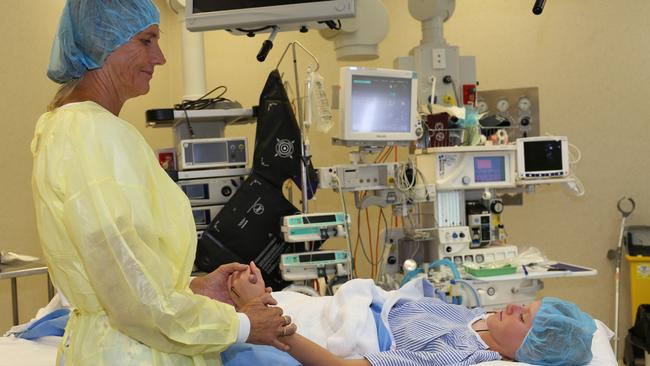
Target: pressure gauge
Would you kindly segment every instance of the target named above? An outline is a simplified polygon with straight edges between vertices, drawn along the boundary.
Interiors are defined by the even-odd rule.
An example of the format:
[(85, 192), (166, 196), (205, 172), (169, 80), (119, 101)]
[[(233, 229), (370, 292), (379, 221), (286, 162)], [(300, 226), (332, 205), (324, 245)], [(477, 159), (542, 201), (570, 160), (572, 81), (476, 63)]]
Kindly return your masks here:
[(528, 112), (530, 109), (532, 104), (529, 98), (524, 96), (523, 96), (519, 98), (518, 105), (519, 110), (523, 111), (524, 112)]
[(490, 205), (490, 209), (493, 213), (498, 214), (502, 213), (504, 209), (504, 206), (502, 201), (500, 200), (494, 200)]
[(507, 112), (510, 107), (509, 101), (504, 98), (497, 100), (497, 102), (496, 107), (499, 112)]
[(476, 104), (476, 108), (477, 108), (479, 114), (487, 113), (489, 108), (487, 102), (481, 99), (479, 99)]

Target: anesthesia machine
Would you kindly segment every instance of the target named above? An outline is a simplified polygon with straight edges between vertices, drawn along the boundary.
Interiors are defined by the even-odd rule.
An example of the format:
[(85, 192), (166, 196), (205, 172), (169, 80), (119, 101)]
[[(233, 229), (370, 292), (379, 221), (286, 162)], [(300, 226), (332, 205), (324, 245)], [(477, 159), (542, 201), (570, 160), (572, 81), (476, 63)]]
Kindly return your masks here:
[[(540, 136), (539, 102), (537, 88), (478, 91), (475, 57), (460, 55), (459, 48), (446, 43), (442, 25), (454, 14), (454, 0), (408, 0), (410, 15), (422, 23), (422, 40), (407, 56), (395, 59), (393, 69), (348, 66), (340, 68), (339, 127), (332, 148), (350, 148), (350, 161), (331, 166), (317, 167), (318, 188), (334, 190), (340, 196), (340, 212), (307, 213), (308, 169), (309, 147), (307, 143), (308, 121), (331, 113), (327, 105), (309, 102), (309, 97), (327, 98), (314, 92), (313, 67), (307, 69), (306, 94), (308, 101), (298, 108), (302, 178), (293, 180), (303, 189), (303, 211), (283, 215), (275, 220), (279, 239), (286, 246), (305, 243), (302, 249), (276, 251), (273, 261), (284, 281), (313, 285), (318, 280), (339, 282), (354, 276), (357, 252), (350, 238), (360, 238), (359, 227), (354, 233), (344, 193), (352, 193), (357, 214), (370, 207), (391, 208), (392, 218), (379, 233), (372, 278), (385, 289), (394, 289), (417, 276), (426, 276), (435, 286), (441, 299), (469, 306), (498, 307), (508, 303), (529, 303), (543, 287), (542, 278), (596, 275), (593, 269), (551, 261), (535, 248), (523, 251), (509, 240), (502, 214), (508, 205), (520, 203), (522, 193), (532, 193), (537, 185), (564, 184), (579, 195), (584, 191), (572, 169), (572, 147), (565, 136)], [(190, 31), (225, 29), (235, 34), (271, 33), (257, 58), (264, 60), (278, 31), (319, 29), (322, 36), (335, 42), (338, 59), (347, 61), (376, 58), (377, 45), (387, 33), (387, 13), (379, 0), (273, 1), (248, 1), (247, 5), (199, 0), (188, 0), (185, 6), (185, 24)], [(220, 208), (248, 174), (257, 174), (247, 169), (250, 145), (246, 138), (223, 137), (226, 123), (252, 122), (258, 111), (220, 100), (203, 109), (182, 108), (148, 111), (147, 118), (151, 126), (173, 126), (176, 148), (173, 152), (176, 178), (196, 209), (197, 229), (206, 229)], [(344, 237), (348, 248), (340, 250), (317, 250), (330, 237)], [(399, 162), (397, 148), (408, 149), (408, 158)], [(293, 46), (297, 97), (300, 90)], [(395, 161), (387, 161), (394, 152)]]

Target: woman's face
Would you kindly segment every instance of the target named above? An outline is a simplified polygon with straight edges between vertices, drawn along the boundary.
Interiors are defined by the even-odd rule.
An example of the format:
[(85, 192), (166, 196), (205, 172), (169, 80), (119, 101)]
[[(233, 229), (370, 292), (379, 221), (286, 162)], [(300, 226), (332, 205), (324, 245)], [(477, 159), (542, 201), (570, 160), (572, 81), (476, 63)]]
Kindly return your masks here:
[(528, 306), (523, 306), (511, 304), (501, 311), (493, 314), (487, 318), (487, 325), (491, 336), (499, 345), (502, 349), (502, 353), (513, 360), (517, 350), (521, 345), (532, 325), (541, 304), (539, 300), (532, 303)]
[(120, 97), (123, 100), (146, 94), (150, 88), (149, 83), (153, 75), (154, 67), (158, 65), (163, 65), (166, 61), (158, 43), (159, 39), (159, 29), (158, 25), (152, 25), (134, 36), (126, 43), (119, 47), (108, 56), (103, 67), (111, 79), (111, 84), (115, 86)]

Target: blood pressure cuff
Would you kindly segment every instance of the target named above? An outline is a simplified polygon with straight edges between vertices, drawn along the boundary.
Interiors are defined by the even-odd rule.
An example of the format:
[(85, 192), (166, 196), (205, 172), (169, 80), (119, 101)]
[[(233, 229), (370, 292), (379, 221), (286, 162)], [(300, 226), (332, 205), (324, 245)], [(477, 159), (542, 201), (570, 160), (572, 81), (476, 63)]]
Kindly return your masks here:
[[(255, 144), (253, 160), (253, 171), (266, 179), (279, 189), (287, 179), (291, 179), (301, 188), (301, 147), (300, 130), (278, 70), (273, 70), (269, 75), (261, 95), (257, 112), (257, 122)], [(308, 198), (314, 197), (317, 186), (317, 177), (309, 158), (307, 158), (308, 168), (307, 174), (308, 178)]]
[(223, 264), (234, 262), (247, 263), (253, 260), (261, 270), (266, 284), (276, 290), (282, 289), (286, 284), (281, 277), (279, 269), (280, 254), (293, 251), (293, 245), (288, 245), (284, 242), (280, 227), (282, 217), (300, 212), (283, 196), (283, 192), (258, 174), (252, 173), (218, 214), (205, 231), (198, 243), (195, 263), (198, 269), (206, 272), (210, 272)]

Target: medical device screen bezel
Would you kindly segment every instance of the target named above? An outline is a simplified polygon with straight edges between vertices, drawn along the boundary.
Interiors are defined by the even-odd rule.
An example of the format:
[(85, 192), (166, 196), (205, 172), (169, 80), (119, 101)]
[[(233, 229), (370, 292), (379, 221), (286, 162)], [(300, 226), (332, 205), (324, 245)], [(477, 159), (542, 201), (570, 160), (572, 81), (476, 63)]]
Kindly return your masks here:
[[(569, 176), (569, 150), (567, 136), (540, 136), (538, 137), (532, 137), (520, 138), (516, 140), (517, 152), (517, 174), (520, 179), (534, 179), (563, 178)], [(561, 157), (561, 166), (559, 169), (537, 170), (527, 170), (526, 165), (526, 147), (527, 143), (552, 142), (557, 142), (560, 141)]]
[[(339, 117), (340, 125), (340, 140), (349, 141), (387, 142), (400, 141), (412, 141), (417, 140), (417, 135), (416, 131), (418, 119), (417, 108), (417, 77), (415, 72), (406, 70), (354, 67), (342, 67), (340, 73), (340, 86), (339, 101), (340, 113)], [(393, 78), (407, 80), (411, 82), (410, 101), (409, 130), (405, 132), (375, 131), (353, 131), (352, 117), (353, 89), (352, 85), (353, 79), (358, 76)]]
[(285, 4), (270, 6), (263, 6), (211, 11), (195, 11), (195, 3), (201, 0), (188, 0), (185, 8), (186, 26), (189, 31), (203, 31), (221, 29), (248, 28), (258, 28), (273, 25), (305, 25), (309, 22), (314, 22), (328, 20), (333, 20), (354, 17), (356, 10), (356, 0), (324, 0), (310, 1), (306, 0), (301, 3)]

